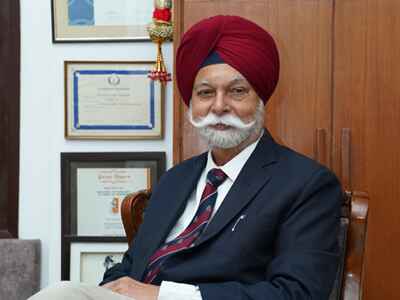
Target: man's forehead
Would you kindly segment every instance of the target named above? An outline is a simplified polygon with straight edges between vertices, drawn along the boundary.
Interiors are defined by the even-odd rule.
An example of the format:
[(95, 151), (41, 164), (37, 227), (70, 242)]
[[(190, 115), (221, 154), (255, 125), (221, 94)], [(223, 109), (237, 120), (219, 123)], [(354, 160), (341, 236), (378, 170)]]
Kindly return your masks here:
[(203, 86), (212, 86), (216, 84), (231, 85), (238, 83), (244, 83), (248, 84), (248, 82), (242, 75), (239, 74), (224, 78), (221, 80), (216, 80), (212, 78), (208, 79), (207, 78), (203, 78), (194, 83), (194, 89), (196, 89)]
[(232, 84), (240, 82), (248, 82), (246, 78), (238, 71), (232, 67), (227, 64), (217, 64), (211, 65), (200, 69), (195, 79), (194, 84), (194, 88), (199, 85), (222, 84)]

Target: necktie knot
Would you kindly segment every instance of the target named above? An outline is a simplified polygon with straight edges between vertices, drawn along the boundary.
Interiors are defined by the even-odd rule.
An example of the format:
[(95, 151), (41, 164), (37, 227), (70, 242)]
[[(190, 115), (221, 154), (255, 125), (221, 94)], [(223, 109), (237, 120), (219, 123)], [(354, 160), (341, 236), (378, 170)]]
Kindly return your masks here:
[(220, 169), (214, 168), (210, 170), (207, 175), (207, 179), (214, 188), (218, 188), (225, 180), (227, 177), (227, 175)]

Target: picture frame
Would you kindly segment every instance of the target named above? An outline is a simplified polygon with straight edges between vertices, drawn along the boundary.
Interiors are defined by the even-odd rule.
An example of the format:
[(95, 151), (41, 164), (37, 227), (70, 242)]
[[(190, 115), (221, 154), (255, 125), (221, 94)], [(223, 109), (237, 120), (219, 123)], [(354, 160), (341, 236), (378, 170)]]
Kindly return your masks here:
[(120, 212), (122, 201), (126, 195), (139, 190), (152, 188), (165, 170), (165, 152), (120, 152), (118, 153), (61, 153), (61, 175), (62, 237), (108, 237), (125, 239), (125, 234), (122, 224)]
[(165, 171), (165, 152), (115, 152), (101, 153), (63, 152), (60, 157), (61, 165), (61, 238), (62, 279), (68, 280), (70, 273), (70, 248), (72, 243), (123, 243), (127, 245), (127, 239), (123, 228), (120, 211), (123, 198), (128, 194), (143, 189), (151, 189)]
[(95, 139), (100, 140), (115, 139), (163, 139), (164, 107), (165, 90), (162, 83), (149, 79), (148, 75), (155, 62), (151, 61), (64, 61), (65, 90), (65, 139)]
[(124, 254), (128, 249), (128, 243), (111, 243), (89, 242), (69, 242), (70, 251), (70, 255), (68, 263), (69, 269), (67, 278), (63, 278), (63, 280), (70, 280), (71, 282), (82, 283), (93, 285), (97, 285), (101, 282), (104, 272), (117, 263), (121, 262)]
[(116, 0), (112, 1), (106, 0), (51, 0), (52, 18), (52, 35), (53, 43), (93, 42), (116, 42), (139, 41), (146, 41), (150, 40), (146, 29), (148, 24), (152, 22), (153, 5), (153, 1), (123, 0)]

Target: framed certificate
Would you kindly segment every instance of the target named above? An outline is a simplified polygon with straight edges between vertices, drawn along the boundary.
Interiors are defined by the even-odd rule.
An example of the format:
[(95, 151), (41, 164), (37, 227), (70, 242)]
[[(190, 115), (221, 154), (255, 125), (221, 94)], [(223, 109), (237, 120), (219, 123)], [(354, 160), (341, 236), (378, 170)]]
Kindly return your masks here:
[(157, 181), (165, 169), (165, 154), (160, 152), (150, 152), (146, 153), (61, 153), (62, 189), (62, 207), (63, 235), (67, 236), (90, 237), (121, 237), (125, 240), (125, 234), (122, 223), (120, 212), (122, 201), (127, 194), (145, 189), (150, 189)]
[(138, 41), (149, 40), (148, 34), (146, 28), (147, 24), (152, 21), (153, 1), (128, 0), (52, 0), (52, 12), (53, 42), (104, 42), (127, 41)]
[(128, 245), (125, 243), (103, 243), (95, 242), (91, 243), (85, 242), (72, 242), (70, 245), (69, 274), (69, 278), (63, 278), (63, 280), (69, 280), (73, 282), (79, 282), (92, 285), (98, 285), (101, 281), (105, 271), (121, 261), (124, 253), (128, 249)]
[[(112, 254), (114, 258), (119, 257), (111, 244), (122, 243), (127, 249), (128, 245), (121, 218), (121, 207), (122, 201), (126, 195), (144, 189), (151, 189), (159, 179), (165, 170), (165, 152), (121, 152), (119, 153), (61, 153), (61, 191), (62, 239), (61, 251), (62, 263), (62, 280), (69, 280), (70, 272), (70, 256), (73, 262), (79, 261), (83, 269), (79, 272), (75, 270), (73, 274), (79, 274), (74, 277), (89, 282), (96, 277), (101, 267), (98, 262), (103, 261), (105, 257)], [(79, 259), (72, 252), (74, 243), (100, 243), (104, 244), (103, 250), (91, 248), (84, 245), (79, 250)]]
[(155, 62), (99, 62), (65, 61), (65, 135), (67, 139), (161, 139), (163, 135), (163, 115), (164, 89), (162, 83), (148, 79), (148, 74)]

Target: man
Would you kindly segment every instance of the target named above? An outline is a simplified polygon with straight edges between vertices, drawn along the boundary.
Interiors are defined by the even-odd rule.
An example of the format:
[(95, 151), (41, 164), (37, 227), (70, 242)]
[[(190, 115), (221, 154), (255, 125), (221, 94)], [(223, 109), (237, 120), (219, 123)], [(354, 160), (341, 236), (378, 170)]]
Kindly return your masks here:
[(210, 151), (190, 159), (174, 167), (165, 174), (155, 188), (146, 211), (146, 217), (130, 249), (125, 253), (123, 261), (105, 273), (101, 288), (75, 286), (63, 283), (64, 288), (52, 288), (32, 299), (57, 299), (62, 294), (78, 300), (78, 294), (89, 299), (184, 300), (257, 299), (328, 299), (335, 277), (338, 261), (337, 237), (342, 196), (340, 186), (335, 176), (323, 166), (274, 142), (267, 130), (263, 128), (264, 105), (273, 93), (279, 77), (279, 60), (276, 46), (271, 36), (259, 26), (243, 18), (231, 16), (217, 16), (197, 23), (184, 36), (177, 53), (176, 68), (178, 84), (183, 100), (189, 106), (188, 118), (210, 146)]

